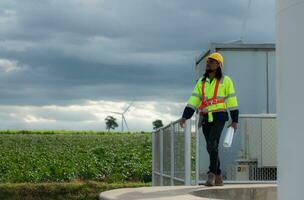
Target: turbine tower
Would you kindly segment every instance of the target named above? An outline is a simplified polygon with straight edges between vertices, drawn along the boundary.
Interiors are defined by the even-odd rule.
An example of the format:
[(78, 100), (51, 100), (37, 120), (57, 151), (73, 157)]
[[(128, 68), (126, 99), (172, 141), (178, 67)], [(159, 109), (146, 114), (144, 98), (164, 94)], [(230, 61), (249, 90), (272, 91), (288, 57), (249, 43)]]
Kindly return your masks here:
[(128, 131), (129, 131), (129, 129), (125, 116), (124, 116), (126, 112), (127, 112), (134, 102), (133, 100), (123, 112), (116, 112), (110, 111), (108, 112), (116, 114), (121, 115), (121, 130), (123, 133), (124, 129), (124, 123), (125, 125), (126, 126)]

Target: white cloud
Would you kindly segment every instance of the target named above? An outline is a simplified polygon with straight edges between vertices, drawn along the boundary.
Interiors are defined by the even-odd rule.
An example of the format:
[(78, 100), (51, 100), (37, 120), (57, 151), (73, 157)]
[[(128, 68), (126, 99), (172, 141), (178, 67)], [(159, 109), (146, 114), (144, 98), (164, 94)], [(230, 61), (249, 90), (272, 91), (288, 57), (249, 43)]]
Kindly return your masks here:
[(56, 120), (43, 118), (44, 117), (39, 117), (31, 115), (26, 115), (24, 119), (23, 120), (27, 123), (47, 123), (56, 122)]
[[(53, 105), (41, 106), (0, 106), (0, 126), (3, 129), (59, 129), (82, 130), (105, 130), (104, 120), (106, 116), (111, 115), (115, 117), (119, 125), (117, 130), (121, 130), (121, 115), (111, 113), (108, 111), (119, 112), (123, 112), (128, 107), (129, 103), (123, 102), (115, 102), (100, 100), (102, 101), (92, 101), (90, 100), (83, 104), (77, 104), (62, 106)], [(164, 125), (176, 120), (180, 117), (184, 104), (180, 103), (145, 101), (136, 101), (125, 114), (128, 125), (131, 131), (152, 131), (152, 120), (161, 119)]]
[(5, 73), (9, 73), (14, 71), (22, 69), (23, 66), (22, 66), (17, 63), (19, 62), (15, 60), (3, 59), (0, 58), (0, 70), (4, 71)]

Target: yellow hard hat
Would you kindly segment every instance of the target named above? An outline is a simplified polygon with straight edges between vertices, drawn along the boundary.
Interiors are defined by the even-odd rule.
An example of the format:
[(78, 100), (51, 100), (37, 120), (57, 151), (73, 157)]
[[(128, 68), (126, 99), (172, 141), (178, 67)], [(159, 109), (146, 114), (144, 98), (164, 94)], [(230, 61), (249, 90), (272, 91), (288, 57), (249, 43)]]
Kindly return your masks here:
[(210, 58), (215, 60), (219, 62), (220, 63), (220, 67), (222, 68), (224, 64), (224, 60), (221, 54), (217, 52), (213, 52), (215, 53), (211, 53), (207, 58), (207, 59)]

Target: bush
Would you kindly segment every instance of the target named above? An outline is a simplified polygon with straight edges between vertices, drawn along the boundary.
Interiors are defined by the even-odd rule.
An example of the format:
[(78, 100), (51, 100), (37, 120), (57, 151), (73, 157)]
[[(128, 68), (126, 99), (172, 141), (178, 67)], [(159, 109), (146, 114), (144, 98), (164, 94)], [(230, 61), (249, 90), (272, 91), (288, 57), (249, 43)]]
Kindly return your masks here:
[(136, 187), (151, 186), (151, 183), (139, 183), (141, 182), (133, 183), (114, 183), (110, 184), (90, 181), (83, 182), (57, 183), (42, 183), (36, 184), (22, 183), (14, 184), (8, 183), (4, 184), (0, 184), (0, 199), (18, 200), (22, 199), (23, 200), (77, 200), (81, 199), (90, 200), (97, 200), (100, 192), (108, 190), (120, 188), (131, 187)]

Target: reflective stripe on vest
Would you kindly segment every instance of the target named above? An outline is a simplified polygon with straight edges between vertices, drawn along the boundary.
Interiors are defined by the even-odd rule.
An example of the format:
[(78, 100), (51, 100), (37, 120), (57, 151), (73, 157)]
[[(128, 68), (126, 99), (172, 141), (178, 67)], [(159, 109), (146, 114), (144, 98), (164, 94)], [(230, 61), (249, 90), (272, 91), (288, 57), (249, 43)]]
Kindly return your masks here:
[[(218, 80), (217, 79), (216, 84), (214, 91), (214, 94), (212, 98), (206, 100), (204, 99), (205, 95), (204, 92), (205, 94), (205, 81), (203, 81), (202, 88), (202, 102), (199, 108), (200, 110), (204, 110), (207, 107), (211, 105), (219, 104), (221, 103), (225, 103), (225, 100), (223, 99), (217, 99), (217, 95), (220, 82), (220, 80)], [(217, 110), (215, 110), (212, 110), (208, 111), (203, 113), (213, 112)], [(221, 108), (220, 110), (222, 110)]]

